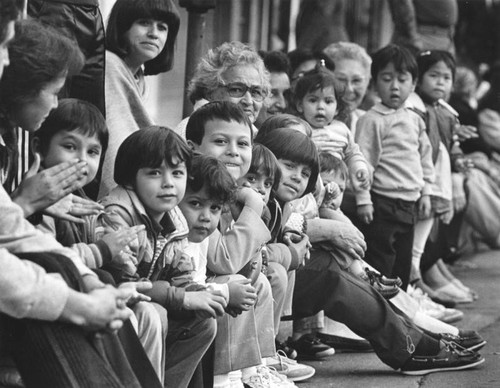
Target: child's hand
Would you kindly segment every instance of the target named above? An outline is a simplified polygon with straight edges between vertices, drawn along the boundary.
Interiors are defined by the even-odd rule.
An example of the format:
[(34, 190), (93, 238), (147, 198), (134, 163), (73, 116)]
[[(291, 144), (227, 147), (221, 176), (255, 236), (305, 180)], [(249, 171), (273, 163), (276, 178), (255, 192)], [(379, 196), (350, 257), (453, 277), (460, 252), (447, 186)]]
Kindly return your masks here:
[(151, 301), (151, 298), (148, 296), (141, 293), (144, 291), (150, 290), (152, 287), (152, 282), (143, 280), (145, 281), (133, 282), (126, 282), (119, 285), (118, 289), (131, 289), (132, 291), (129, 298), (126, 301), (127, 306), (132, 306), (139, 302), (144, 301)]
[(427, 219), (430, 217), (431, 213), (431, 208), (432, 210), (430, 196), (428, 195), (422, 195), (418, 201), (418, 213), (419, 219)]
[(110, 250), (113, 261), (119, 264), (124, 264), (130, 261), (131, 253), (129, 246), (133, 241), (137, 239), (137, 234), (145, 229), (145, 225), (139, 225), (130, 227), (122, 228), (104, 235), (100, 240), (104, 241)]
[(336, 199), (340, 194), (341, 196), (341, 190), (339, 186), (336, 182), (330, 182), (324, 186), (326, 191), (325, 198), (327, 198), (330, 200)]
[(264, 207), (262, 196), (255, 191), (251, 188), (247, 187), (240, 187), (235, 194), (235, 201), (231, 205), (231, 213), (234, 220), (237, 220), (244, 206), (247, 206), (253, 209), (257, 214), (261, 215), (263, 211)]
[(452, 220), (454, 215), (454, 211), (452, 207), (449, 211), (442, 213), (439, 217), (439, 218), (444, 224), (448, 225), (451, 221)]
[(472, 159), (461, 157), (462, 158), (457, 158), (454, 163), (455, 167), (456, 170), (460, 172), (466, 173), (472, 168), (475, 166), (474, 162)]
[(364, 224), (369, 224), (373, 221), (373, 217), (374, 211), (373, 205), (369, 204), (365, 205), (363, 205), (357, 206), (357, 215), (361, 222), (366, 223)]
[(359, 169), (356, 173), (355, 178), (355, 182), (357, 182), (352, 184), (355, 186), (355, 189), (359, 189), (368, 190), (370, 187), (370, 183), (369, 172), (365, 169)]
[(250, 279), (240, 279), (228, 283), (229, 293), (229, 300), (228, 305), (230, 308), (234, 308), (239, 309), (243, 311), (247, 311), (254, 305), (257, 298), (257, 294), (255, 288), (251, 284)]
[(63, 219), (77, 223), (82, 223), (85, 221), (81, 217), (98, 214), (103, 211), (104, 207), (94, 201), (71, 194), (70, 194), (43, 210), (44, 213), (55, 218)]
[(184, 295), (183, 307), (187, 310), (191, 310), (195, 311), (203, 316), (207, 316), (215, 318), (218, 316), (222, 316), (227, 305), (226, 301), (224, 297), (218, 294), (213, 293), (209, 291), (187, 291)]
[(467, 125), (456, 125), (454, 129), (454, 135), (458, 136), (458, 141), (464, 141), (468, 139), (476, 138), (479, 136), (477, 132), (477, 128), (473, 126)]
[(302, 264), (310, 258), (310, 249), (312, 246), (307, 235), (303, 233), (299, 234), (291, 231), (283, 234), (283, 241), (288, 247), (292, 253), (292, 256), (296, 256), (299, 260), (298, 266)]

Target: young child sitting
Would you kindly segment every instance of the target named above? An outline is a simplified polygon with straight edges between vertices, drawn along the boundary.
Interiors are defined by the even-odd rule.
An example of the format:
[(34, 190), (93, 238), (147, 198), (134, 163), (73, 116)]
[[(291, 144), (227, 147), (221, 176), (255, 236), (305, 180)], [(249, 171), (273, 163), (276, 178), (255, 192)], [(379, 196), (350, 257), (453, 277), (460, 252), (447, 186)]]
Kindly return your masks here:
[[(219, 319), (219, 328), (225, 324), (232, 334), (225, 339), (227, 345), (218, 347), (216, 341), (215, 373), (224, 374), (236, 369), (242, 369), (242, 379), (245, 384), (255, 386), (256, 382), (264, 380), (287, 386), (294, 386), (286, 378), (265, 367), (265, 357), (275, 357), (273, 311), (273, 300), (269, 282), (260, 271), (261, 249), (271, 238), (269, 230), (261, 219), (264, 203), (261, 196), (248, 187), (242, 187), (236, 192), (235, 199), (229, 208), (224, 208), (219, 226), (209, 237), (207, 259), (207, 269), (216, 276), (236, 274), (250, 264), (254, 271), (247, 276), (252, 277), (252, 284), (257, 294), (257, 301), (247, 314), (253, 314), (254, 318), (241, 320), (245, 326), (234, 324), (225, 315)], [(186, 127), (186, 140), (193, 150), (217, 159), (224, 164), (233, 178), (237, 180), (247, 173), (251, 162), (252, 152), (252, 126), (242, 109), (230, 102), (221, 101), (209, 103), (195, 111), (191, 116)]]
[[(33, 150), (39, 154), (43, 168), (50, 168), (60, 163), (78, 158), (87, 162), (83, 185), (87, 184), (95, 178), (99, 165), (99, 161), (107, 146), (107, 130), (104, 118), (96, 107), (85, 101), (74, 99), (61, 99), (57, 108), (52, 111), (34, 136), (32, 143)], [(127, 227), (104, 234), (103, 228), (98, 226), (97, 215), (83, 217), (79, 222), (44, 215), (36, 228), (53, 235), (63, 245), (73, 248), (83, 260), (87, 266), (95, 270), (110, 264), (119, 265), (126, 265), (128, 261), (120, 252), (137, 238), (137, 233), (145, 229), (143, 225)], [(158, 314), (149, 303), (140, 302), (129, 305), (138, 317), (139, 320), (131, 319), (149, 358), (159, 378), (163, 383), (163, 363), (162, 359), (163, 347), (161, 342), (163, 334)], [(103, 281), (110, 283), (110, 275), (99, 269), (98, 274)], [(86, 196), (81, 189), (71, 195)]]
[(349, 169), (350, 180), (355, 192), (368, 188), (370, 183), (370, 174), (367, 162), (354, 140), (350, 130), (343, 122), (339, 121), (345, 114), (346, 106), (342, 99), (333, 74), (325, 66), (319, 65), (299, 79), (293, 90), (293, 97), (297, 111), (313, 128), (312, 139), (320, 152), (329, 152), (345, 162)]
[[(189, 148), (181, 138), (167, 127), (152, 126), (133, 133), (120, 145), (115, 162), (114, 177), (118, 185), (101, 201), (106, 210), (100, 221), (109, 231), (124, 227), (143, 224), (147, 229), (138, 233), (138, 241), (128, 247), (124, 253), (130, 260), (128, 266), (114, 266), (110, 268), (118, 280), (145, 278), (151, 280), (153, 287), (147, 293), (160, 311), (168, 310), (168, 330), (165, 347), (165, 385), (173, 387), (187, 386), (201, 359), (212, 342), (216, 332), (215, 316), (224, 314), (226, 300), (219, 292), (207, 290), (205, 285), (195, 283), (192, 275), (194, 267), (191, 258), (183, 253), (188, 243), (187, 239), (188, 231), (186, 220), (177, 206), (184, 196), (191, 155)], [(188, 288), (175, 287), (171, 284), (177, 284)]]
[(400, 277), (403, 282), (403, 289), (407, 288), (411, 265), (414, 227), (418, 211), (422, 218), (427, 218), (430, 211), (430, 185), (434, 180), (434, 171), (431, 155), (432, 150), (423, 120), (414, 112), (405, 107), (405, 101), (414, 89), (418, 71), (415, 59), (408, 50), (394, 45), (390, 45), (374, 53), (371, 71), (375, 86), (381, 100), (358, 120), (356, 134), (356, 140), (367, 160), (374, 170), (371, 192), (372, 205), (368, 191), (364, 200), (358, 203), (358, 215), (363, 224), (362, 229), (367, 244), (366, 261), (387, 277)]

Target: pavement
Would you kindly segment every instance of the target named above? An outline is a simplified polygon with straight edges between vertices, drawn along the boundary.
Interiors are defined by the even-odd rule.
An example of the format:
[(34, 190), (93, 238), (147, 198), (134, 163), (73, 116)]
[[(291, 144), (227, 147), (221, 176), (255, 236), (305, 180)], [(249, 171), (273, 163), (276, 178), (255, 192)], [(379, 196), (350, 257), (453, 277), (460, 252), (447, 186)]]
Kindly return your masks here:
[(298, 388), (322, 388), (331, 387), (340, 388), (344, 387), (353, 388), (357, 387), (374, 388), (399, 387), (403, 388), (458, 387), (500, 387), (500, 251), (488, 251), (464, 258), (450, 268), (455, 275), (469, 287), (477, 291), (480, 299), (470, 304), (462, 304), (457, 307), (465, 313), (464, 319), (456, 324), (457, 328), (477, 330), (486, 340), (487, 344), (480, 352), (486, 360), (483, 364), (474, 369), (463, 371), (434, 373), (424, 376), (405, 376), (393, 370), (381, 362), (374, 353), (339, 353), (324, 361), (303, 362), (316, 368), (316, 375), (306, 381), (297, 383)]

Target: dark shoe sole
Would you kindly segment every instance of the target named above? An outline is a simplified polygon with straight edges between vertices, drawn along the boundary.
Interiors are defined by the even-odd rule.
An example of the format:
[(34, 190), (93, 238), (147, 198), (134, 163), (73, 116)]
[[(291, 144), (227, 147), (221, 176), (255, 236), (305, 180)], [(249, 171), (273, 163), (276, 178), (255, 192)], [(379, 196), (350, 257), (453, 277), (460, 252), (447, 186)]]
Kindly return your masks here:
[(335, 349), (336, 353), (356, 353), (373, 352), (373, 348), (369, 342), (365, 340), (361, 341), (327, 334), (318, 333), (317, 335), (323, 343)]
[(471, 368), (475, 367), (483, 363), (486, 359), (482, 358), (478, 360), (469, 364), (452, 367), (451, 366), (447, 367), (443, 366), (444, 367), (431, 368), (419, 370), (409, 371), (400, 370), (400, 372), (406, 375), (414, 375), (412, 376), (424, 375), (437, 372), (453, 371), (470, 369)]

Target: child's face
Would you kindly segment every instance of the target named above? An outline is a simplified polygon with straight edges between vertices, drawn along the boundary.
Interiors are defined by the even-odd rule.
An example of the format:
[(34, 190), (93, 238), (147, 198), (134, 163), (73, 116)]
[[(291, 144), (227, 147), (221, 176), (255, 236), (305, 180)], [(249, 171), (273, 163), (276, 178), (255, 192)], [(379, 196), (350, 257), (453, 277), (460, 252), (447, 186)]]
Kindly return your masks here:
[(261, 169), (256, 172), (249, 172), (244, 176), (237, 181), (238, 185), (252, 188), (255, 191), (261, 195), (265, 204), (267, 204), (271, 193), (274, 182), (274, 179), (265, 174)]
[(396, 70), (393, 63), (389, 63), (386, 67), (381, 70), (377, 76), (375, 84), (378, 94), (381, 99), (383, 104), (388, 107), (394, 109), (400, 108), (414, 89), (415, 84), (411, 73), (407, 71), (403, 72), (400, 72)]
[(301, 101), (297, 105), (297, 110), (303, 115), (305, 120), (314, 128), (323, 128), (332, 122), (337, 109), (337, 100), (336, 100), (334, 88), (332, 86), (322, 89), (318, 89), (313, 92), (307, 93)]
[(102, 149), (101, 144), (96, 135), (92, 136), (85, 135), (77, 130), (71, 131), (61, 131), (56, 133), (52, 138), (49, 143), (47, 151), (42, 156), (42, 164), (45, 168), (49, 168), (61, 163), (79, 159), (87, 162), (84, 175), (81, 179), (85, 180), (84, 185), (90, 183), (95, 177), (98, 170)]
[(223, 203), (212, 199), (207, 191), (206, 186), (204, 186), (199, 192), (194, 192), (189, 189), (186, 190), (186, 194), (181, 202), (179, 206), (185, 217), (189, 228), (188, 241), (196, 243), (202, 242), (205, 239), (216, 229), (220, 219)]
[(302, 196), (306, 189), (312, 172), (310, 167), (304, 164), (298, 163), (285, 159), (278, 159), (282, 174), (282, 176), (276, 195), (280, 201), (287, 202), (294, 200)]
[(224, 163), (228, 170), (236, 181), (248, 172), (250, 166), (252, 154), (251, 130), (248, 125), (242, 124), (235, 121), (212, 120), (205, 123), (205, 132), (202, 141), (199, 145), (189, 142), (194, 150), (206, 155), (214, 157)]
[(339, 172), (333, 170), (329, 171), (324, 171), (320, 173), (320, 175), (324, 185), (326, 186), (332, 183), (336, 184), (339, 188), (340, 194), (332, 198), (328, 198), (328, 191), (325, 197), (325, 201), (328, 201), (329, 205), (330, 206), (335, 209), (339, 208), (342, 202), (345, 189), (346, 185), (346, 180), (344, 176)]
[(138, 170), (135, 181), (135, 191), (141, 202), (150, 216), (159, 222), (165, 213), (173, 209), (181, 201), (185, 194), (187, 174), (185, 162), (178, 162), (174, 160), (178, 165), (172, 167), (164, 161), (158, 168), (142, 168)]
[(419, 82), (419, 91), (422, 93), (433, 101), (436, 101), (440, 99), (447, 99), (447, 98), (451, 92), (453, 82), (452, 75), (452, 70), (446, 65), (444, 61), (439, 61), (431, 67), (424, 74), (422, 78)]

